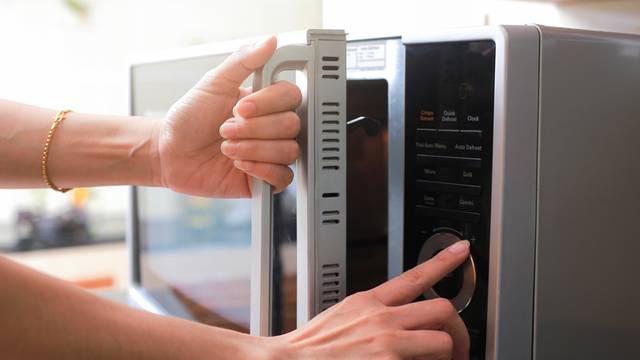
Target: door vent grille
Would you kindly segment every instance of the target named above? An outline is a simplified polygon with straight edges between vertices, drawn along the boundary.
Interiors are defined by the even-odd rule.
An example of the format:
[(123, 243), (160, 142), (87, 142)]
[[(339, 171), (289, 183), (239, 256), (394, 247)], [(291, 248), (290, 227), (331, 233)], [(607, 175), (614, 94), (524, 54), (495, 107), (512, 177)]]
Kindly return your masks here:
[(323, 264), (321, 271), (320, 301), (321, 310), (324, 310), (339, 302), (342, 296), (340, 287), (341, 283), (341, 272), (342, 270), (339, 264)]

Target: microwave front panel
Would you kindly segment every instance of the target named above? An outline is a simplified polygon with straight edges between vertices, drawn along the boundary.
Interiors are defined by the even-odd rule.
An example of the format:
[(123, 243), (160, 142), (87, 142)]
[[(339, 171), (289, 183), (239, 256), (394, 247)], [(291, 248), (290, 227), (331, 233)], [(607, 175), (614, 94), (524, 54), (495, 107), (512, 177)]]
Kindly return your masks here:
[[(406, 270), (458, 238), (476, 236), (471, 249), (474, 259), (426, 294), (431, 297), (441, 293), (450, 298), (457, 307), (464, 308), (471, 292), (472, 299), (461, 314), (469, 327), (472, 338), (472, 359), (530, 359), (532, 354), (533, 318), (533, 283), (535, 244), (538, 128), (539, 33), (535, 26), (494, 26), (488, 27), (449, 29), (445, 31), (403, 37), (407, 50), (406, 68), (405, 227), (404, 265)], [(478, 145), (481, 180), (475, 184), (467, 181), (469, 173), (462, 174), (475, 158), (467, 153)], [(459, 142), (463, 130), (480, 130), (481, 142)], [(474, 107), (484, 109), (493, 108), (492, 119), (475, 122)], [(493, 78), (492, 91), (487, 91), (488, 83), (478, 83), (467, 79), (479, 79), (483, 74)], [(440, 167), (422, 167), (420, 158), (438, 159)], [(491, 61), (477, 61), (476, 51), (486, 55), (488, 50), (496, 52)], [(480, 201), (477, 205), (463, 196), (473, 190)], [(451, 166), (448, 159), (453, 157), (460, 166)], [(429, 49), (439, 49), (441, 53), (430, 56)], [(496, 47), (482, 49), (492, 42)], [(461, 208), (475, 205), (475, 210)], [(465, 190), (453, 192), (454, 188)]]
[(472, 342), (471, 354), (484, 354), (485, 350), (490, 238), (493, 130), (496, 44), (491, 40), (476, 40), (472, 41), (412, 44), (406, 46), (406, 96), (405, 119), (406, 123), (405, 178), (405, 220), (404, 268), (409, 269), (430, 258), (445, 247), (460, 239), (468, 239), (471, 243), (471, 258), (447, 277), (423, 294), (424, 298), (444, 297), (449, 299), (459, 311), (469, 330)]

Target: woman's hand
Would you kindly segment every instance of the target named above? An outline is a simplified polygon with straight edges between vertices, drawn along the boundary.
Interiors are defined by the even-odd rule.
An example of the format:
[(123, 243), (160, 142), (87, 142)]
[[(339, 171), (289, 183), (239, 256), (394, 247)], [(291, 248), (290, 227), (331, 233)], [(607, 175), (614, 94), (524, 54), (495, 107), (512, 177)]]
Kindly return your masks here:
[(469, 355), (469, 338), (465, 325), (449, 301), (442, 299), (413, 302), (425, 289), (430, 287), (461, 264), (469, 256), (469, 242), (461, 241), (440, 252), (430, 260), (371, 290), (355, 294), (317, 316), (307, 325), (288, 334), (272, 338), (275, 346), (281, 349), (280, 353), (285, 355), (277, 358), (306, 359), (443, 359), (466, 360)]
[(300, 128), (300, 121), (294, 110), (300, 102), (301, 94), (296, 86), (287, 82), (280, 82), (252, 94), (250, 89), (239, 88), (244, 80), (257, 69), (263, 66), (272, 55), (276, 47), (276, 39), (272, 37), (254, 46), (244, 48), (230, 56), (223, 64), (207, 73), (188, 93), (172, 106), (165, 119), (156, 130), (157, 152), (154, 172), (157, 176), (153, 183), (187, 194), (216, 197), (250, 197), (251, 177), (257, 177), (273, 185), (279, 192), (292, 181), (293, 173), (287, 165), (292, 164), (298, 156), (299, 148), (295, 140)]

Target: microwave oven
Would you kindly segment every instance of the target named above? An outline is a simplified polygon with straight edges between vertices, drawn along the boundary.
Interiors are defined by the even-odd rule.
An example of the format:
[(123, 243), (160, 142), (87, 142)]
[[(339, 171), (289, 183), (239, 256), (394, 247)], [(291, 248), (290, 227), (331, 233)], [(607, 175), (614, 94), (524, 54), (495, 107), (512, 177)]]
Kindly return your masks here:
[[(640, 320), (637, 255), (640, 249), (636, 204), (640, 201), (640, 164), (635, 153), (640, 123), (640, 36), (554, 28), (533, 25), (451, 29), (391, 38), (359, 39), (347, 41), (347, 120), (365, 117), (362, 127), (348, 130), (346, 294), (375, 285), (429, 258), (452, 242), (466, 237), (472, 244), (468, 261), (419, 298), (449, 297), (470, 330), (472, 359), (554, 359), (639, 358), (640, 350), (635, 344)], [(241, 259), (248, 235), (232, 225), (249, 217), (245, 202), (233, 203), (237, 218), (210, 225), (230, 200), (189, 199), (160, 189), (134, 189), (129, 243), (132, 250), (132, 299), (149, 309), (247, 331), (248, 264), (220, 260), (219, 266), (233, 281), (209, 274), (215, 269), (203, 265), (186, 271), (186, 282), (175, 274), (185, 267), (176, 263), (216, 265), (211, 260), (238, 253)], [(131, 69), (132, 113), (140, 115), (167, 107), (228, 49), (215, 48), (172, 58), (134, 64)], [(274, 280), (272, 333), (281, 333), (295, 327), (295, 255), (290, 246), (295, 243), (293, 188), (274, 199)], [(195, 251), (177, 249), (176, 240), (197, 234), (201, 237)], [(218, 236), (221, 240), (203, 250), (197, 247)]]

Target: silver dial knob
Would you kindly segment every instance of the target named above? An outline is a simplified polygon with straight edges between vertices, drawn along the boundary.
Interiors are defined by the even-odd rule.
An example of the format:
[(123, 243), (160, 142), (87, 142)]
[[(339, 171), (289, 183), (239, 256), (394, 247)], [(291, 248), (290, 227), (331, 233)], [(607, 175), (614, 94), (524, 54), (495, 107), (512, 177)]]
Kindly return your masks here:
[[(423, 295), (426, 299), (432, 299), (442, 297), (449, 299), (458, 312), (463, 311), (470, 303), (475, 291), (476, 283), (476, 273), (475, 264), (472, 254), (468, 259), (457, 269), (440, 282), (424, 292)], [(456, 242), (462, 240), (458, 237), (449, 233), (438, 233), (431, 236), (423, 245), (420, 251), (418, 259), (419, 264), (433, 257), (440, 251)]]

